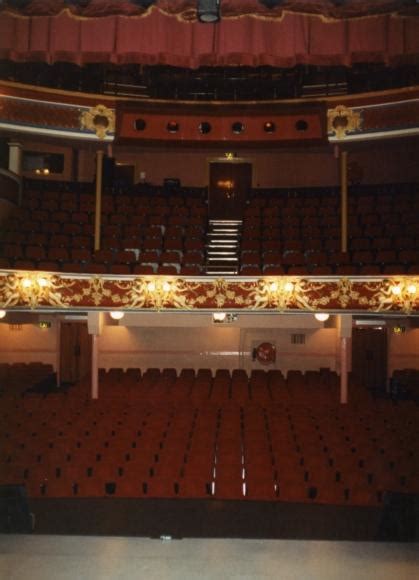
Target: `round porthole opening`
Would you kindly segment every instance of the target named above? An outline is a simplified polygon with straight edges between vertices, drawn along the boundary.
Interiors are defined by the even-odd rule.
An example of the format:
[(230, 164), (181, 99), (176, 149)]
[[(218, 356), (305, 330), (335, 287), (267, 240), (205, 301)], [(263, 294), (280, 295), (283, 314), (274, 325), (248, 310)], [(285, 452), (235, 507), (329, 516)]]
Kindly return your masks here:
[(143, 118), (139, 118), (134, 121), (134, 127), (136, 131), (144, 131), (146, 127), (146, 122)]
[(295, 127), (297, 131), (306, 131), (308, 128), (308, 122), (303, 119), (301, 119), (296, 122)]
[(211, 124), (209, 122), (203, 121), (205, 122), (201, 122), (198, 127), (200, 133), (204, 135), (205, 135), (211, 132), (212, 128)]
[(179, 124), (175, 121), (171, 121), (167, 123), (167, 131), (170, 133), (175, 133), (179, 131)]
[(235, 134), (241, 134), (244, 130), (244, 125), (241, 121), (237, 121), (233, 123), (231, 129), (232, 127), (232, 132)]

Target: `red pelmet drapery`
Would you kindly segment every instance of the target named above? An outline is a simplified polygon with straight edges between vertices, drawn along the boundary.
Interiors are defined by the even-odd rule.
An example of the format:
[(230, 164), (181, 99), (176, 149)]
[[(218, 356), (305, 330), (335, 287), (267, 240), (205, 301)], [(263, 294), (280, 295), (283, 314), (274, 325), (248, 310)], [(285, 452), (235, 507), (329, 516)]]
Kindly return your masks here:
[(268, 19), (248, 15), (234, 18), (225, 18), (215, 25), (202, 24), (194, 20), (190, 21), (154, 9), (141, 15), (127, 16), (117, 14), (96, 18), (82, 18), (65, 10), (56, 15), (24, 16), (6, 12), (0, 13), (0, 59), (10, 59), (16, 61), (44, 61), (49, 63), (64, 61), (80, 64), (96, 62), (106, 62), (118, 64), (133, 63), (148, 65), (162, 64), (192, 68), (208, 65), (227, 66), (234, 65), (291, 67), (298, 64), (335, 65), (350, 65), (356, 62), (382, 62), (390, 65), (413, 62), (419, 58), (419, 18), (383, 14), (345, 20), (326, 19), (322, 16), (284, 12), (282, 18)]

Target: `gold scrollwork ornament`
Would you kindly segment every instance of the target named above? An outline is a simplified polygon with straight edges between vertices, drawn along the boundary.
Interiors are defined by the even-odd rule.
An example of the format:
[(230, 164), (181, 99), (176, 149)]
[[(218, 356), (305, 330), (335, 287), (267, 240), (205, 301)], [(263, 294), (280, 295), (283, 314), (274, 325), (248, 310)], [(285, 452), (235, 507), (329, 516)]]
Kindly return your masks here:
[(343, 140), (348, 133), (360, 130), (362, 122), (361, 114), (343, 105), (338, 105), (333, 109), (329, 109), (327, 113), (328, 123), (328, 134), (333, 136), (334, 134), (338, 140)]
[(114, 133), (115, 129), (115, 114), (113, 110), (101, 104), (91, 108), (87, 111), (84, 111), (80, 116), (80, 128), (89, 130), (95, 132), (97, 137), (102, 140), (109, 134)]

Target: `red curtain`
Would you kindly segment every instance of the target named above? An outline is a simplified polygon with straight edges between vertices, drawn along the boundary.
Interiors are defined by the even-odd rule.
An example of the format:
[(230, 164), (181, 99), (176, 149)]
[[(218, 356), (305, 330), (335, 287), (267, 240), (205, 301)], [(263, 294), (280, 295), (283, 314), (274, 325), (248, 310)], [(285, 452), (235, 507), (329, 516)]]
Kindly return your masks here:
[(153, 9), (150, 13), (134, 16), (110, 15), (99, 18), (81, 18), (67, 11), (51, 16), (20, 16), (6, 12), (0, 13), (0, 58), (21, 61), (39, 60), (51, 63), (60, 60), (78, 63), (101, 62), (149, 64), (166, 64), (193, 68), (204, 65), (242, 65), (257, 66), (266, 65), (289, 67), (298, 64), (349, 65), (355, 62), (384, 62), (390, 64), (417, 61), (419, 54), (419, 18), (393, 15), (379, 15), (347, 20), (328, 20), (318, 16), (284, 12), (281, 19), (272, 20), (245, 16), (238, 18), (226, 18), (216, 25), (201, 24), (195, 21), (186, 21)]

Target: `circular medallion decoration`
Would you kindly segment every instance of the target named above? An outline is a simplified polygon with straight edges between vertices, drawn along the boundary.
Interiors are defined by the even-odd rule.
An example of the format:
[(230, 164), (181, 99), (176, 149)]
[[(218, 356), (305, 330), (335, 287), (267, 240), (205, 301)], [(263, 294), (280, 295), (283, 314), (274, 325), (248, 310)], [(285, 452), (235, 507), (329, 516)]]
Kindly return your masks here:
[(114, 111), (101, 104), (91, 108), (89, 110), (82, 113), (80, 117), (80, 128), (89, 130), (95, 132), (99, 139), (104, 139), (107, 135), (115, 132), (115, 115)]
[(263, 342), (255, 348), (255, 358), (260, 364), (266, 365), (273, 364), (276, 360), (276, 348), (274, 344), (267, 342)]

